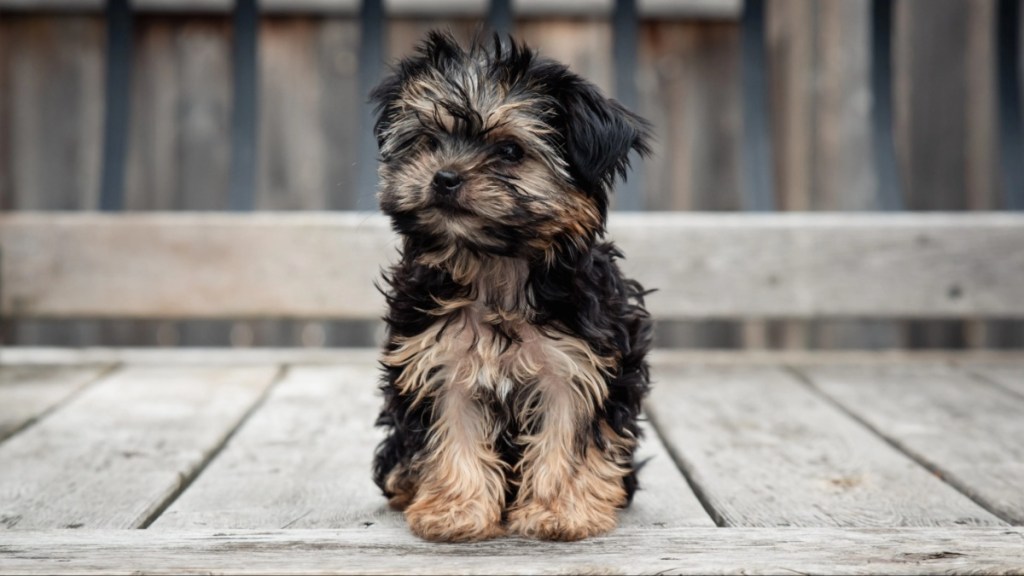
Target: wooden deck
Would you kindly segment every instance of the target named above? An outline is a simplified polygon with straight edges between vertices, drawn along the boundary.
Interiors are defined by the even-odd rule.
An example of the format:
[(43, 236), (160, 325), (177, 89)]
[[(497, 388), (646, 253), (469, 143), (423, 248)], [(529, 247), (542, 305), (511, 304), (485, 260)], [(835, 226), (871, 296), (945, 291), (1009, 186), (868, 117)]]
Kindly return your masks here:
[(412, 536), (399, 513), (389, 511), (370, 478), (370, 460), (380, 434), (372, 425), (377, 409), (375, 354), (372, 350), (309, 351), (105, 350), (7, 349), (0, 351), (0, 573), (737, 573), (1024, 573), (1024, 355), (988, 353), (954, 355), (657, 353), (654, 358), (655, 389), (650, 399), (640, 491), (613, 534), (577, 543), (549, 543), (513, 538), (467, 545), (433, 545)]

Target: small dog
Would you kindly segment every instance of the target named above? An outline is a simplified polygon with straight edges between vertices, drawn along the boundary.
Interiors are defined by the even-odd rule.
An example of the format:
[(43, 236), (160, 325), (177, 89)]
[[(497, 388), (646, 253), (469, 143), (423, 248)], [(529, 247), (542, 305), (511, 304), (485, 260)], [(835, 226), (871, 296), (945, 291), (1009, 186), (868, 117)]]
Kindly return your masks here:
[(385, 274), (388, 336), (382, 356), (384, 406), (377, 423), (389, 432), (375, 453), (374, 480), (419, 537), (440, 541), (472, 541), (509, 533), (550, 540), (576, 540), (609, 531), (615, 526), (617, 509), (628, 505), (637, 486), (633, 456), (639, 438), (638, 415), (650, 381), (645, 357), (651, 342), (651, 321), (643, 305), (644, 290), (637, 282), (624, 278), (614, 259), (622, 256), (612, 244), (602, 241), (611, 187), (617, 176), (625, 177), (631, 151), (648, 154), (649, 125), (560, 64), (540, 58), (523, 44), (476, 41), (465, 50), (449, 34), (434, 32), (370, 94), (377, 113), (374, 130), (381, 154), (379, 204), (402, 239), (400, 261)]

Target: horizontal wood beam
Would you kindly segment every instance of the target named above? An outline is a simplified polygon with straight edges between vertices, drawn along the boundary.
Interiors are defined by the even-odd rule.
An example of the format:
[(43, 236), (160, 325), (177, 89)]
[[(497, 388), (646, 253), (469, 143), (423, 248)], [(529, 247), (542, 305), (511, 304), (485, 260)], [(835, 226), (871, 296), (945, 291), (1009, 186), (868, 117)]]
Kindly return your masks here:
[[(647, 297), (650, 310), (658, 319), (867, 317), (882, 318), (1023, 318), (1024, 310), (1024, 215), (1001, 213), (947, 214), (771, 214), (613, 213), (609, 233), (627, 255), (622, 268), (656, 292)], [(396, 241), (384, 217), (365, 213), (139, 213), (123, 215), (23, 212), (0, 215), (2, 314), (22, 318), (379, 318), (385, 306), (374, 285), (383, 267), (396, 256)]]
[[(637, 0), (641, 17), (665, 19), (686, 18), (715, 19), (738, 19), (741, 7), (741, 0)], [(419, 0), (384, 0), (385, 12), (391, 16), (482, 17), (487, 14), (488, 0), (437, 0), (430, 2)], [(552, 2), (545, 0), (519, 0), (512, 3), (513, 15), (524, 17), (551, 16), (588, 17), (606, 17), (612, 14), (614, 0), (565, 0), (561, 2)], [(260, 10), (268, 14), (320, 14), (357, 15), (361, 4), (360, 0), (260, 0)], [(98, 12), (103, 10), (106, 0), (0, 0), (0, 10), (13, 10), (31, 12)], [(196, 12), (223, 13), (231, 10), (234, 4), (233, 0), (132, 0), (133, 9), (146, 12)]]
[(393, 538), (381, 539), (381, 532), (360, 529), (320, 530), (91, 530), (7, 531), (0, 547), (0, 570), (6, 573), (31, 574), (82, 573), (164, 573), (301, 574), (386, 574), (408, 572), (423, 574), (459, 574), (499, 572), (521, 574), (556, 574), (570, 572), (652, 574), (765, 573), (846, 573), (917, 574), (1016, 573), (1024, 571), (1024, 558), (1021, 554), (1024, 527), (976, 528), (829, 529), (825, 528), (695, 528), (617, 531), (608, 536), (571, 543), (539, 542), (511, 537), (484, 543), (440, 546), (414, 538), (405, 528), (393, 528)]

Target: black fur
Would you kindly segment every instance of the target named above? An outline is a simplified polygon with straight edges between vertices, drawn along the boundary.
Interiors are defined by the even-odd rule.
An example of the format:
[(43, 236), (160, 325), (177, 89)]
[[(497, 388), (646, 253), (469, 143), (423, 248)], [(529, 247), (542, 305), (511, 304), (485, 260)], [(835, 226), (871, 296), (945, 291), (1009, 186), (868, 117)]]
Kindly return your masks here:
[[(370, 96), (376, 105), (375, 134), (382, 149), (388, 143), (393, 153), (381, 156), (383, 164), (402, 165), (422, 145), (419, 134), (389, 132), (401, 118), (403, 87), (433, 70), (453, 77), (459, 68), (482, 60), (491, 77), (514, 90), (527, 90), (538, 96), (535, 115), (552, 128), (546, 137), (567, 163), (572, 186), (589, 196), (601, 215), (601, 225), (585, 238), (559, 237), (551, 258), (521, 248), (545, 216), (532, 214), (526, 205), (522, 222), (494, 222), (484, 230), (494, 240), (486, 248), (468, 244), (460, 248), (486, 255), (521, 257), (529, 263), (526, 291), (535, 326), (555, 337), (567, 335), (584, 340), (599, 356), (621, 359), (606, 381), (608, 396), (592, 426), (580, 434), (592, 434), (601, 446), (600, 422), (605, 421), (621, 436), (640, 437), (638, 421), (642, 400), (649, 387), (649, 374), (645, 357), (651, 344), (651, 321), (643, 305), (644, 290), (637, 282), (624, 278), (614, 260), (622, 256), (611, 243), (600, 241), (613, 180), (626, 176), (631, 151), (647, 154), (648, 124), (617, 103), (603, 97), (595, 87), (556, 62), (541, 59), (523, 45), (496, 40), (490, 47), (478, 41), (466, 52), (448, 34), (431, 33), (416, 55), (399, 63)], [(438, 301), (473, 297), (472, 287), (458, 284), (444, 268), (417, 264), (417, 257), (440, 249), (444, 239), (421, 224), (416, 213), (382, 200), (382, 210), (391, 217), (394, 229), (403, 236), (402, 258), (386, 275), (388, 350), (393, 350), (395, 338), (419, 334), (438, 321)], [(373, 479), (390, 498), (384, 479), (398, 464), (410, 469), (427, 442), (432, 408), (428, 402), (415, 405), (395, 388), (401, 367), (383, 366), (384, 407), (377, 421), (389, 434), (376, 451)], [(462, 139), (480, 137), (481, 118), (462, 89), (454, 82), (441, 106), (457, 120)], [(504, 404), (495, 398), (493, 409), (506, 429), (496, 449), (509, 464), (523, 456), (515, 437), (526, 431), (518, 430), (514, 414), (523, 397), (514, 395)], [(630, 499), (636, 487), (635, 474), (623, 479)], [(516, 334), (495, 334), (512, 342)]]

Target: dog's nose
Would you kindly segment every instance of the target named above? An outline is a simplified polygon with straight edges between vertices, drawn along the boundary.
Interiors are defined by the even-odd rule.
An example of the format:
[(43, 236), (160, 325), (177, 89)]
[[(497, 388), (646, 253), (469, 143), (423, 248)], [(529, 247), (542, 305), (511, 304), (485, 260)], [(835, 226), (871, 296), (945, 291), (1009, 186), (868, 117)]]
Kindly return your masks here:
[(433, 180), (433, 186), (436, 193), (441, 194), (451, 194), (458, 190), (463, 181), (459, 174), (450, 170), (441, 170), (435, 173)]

